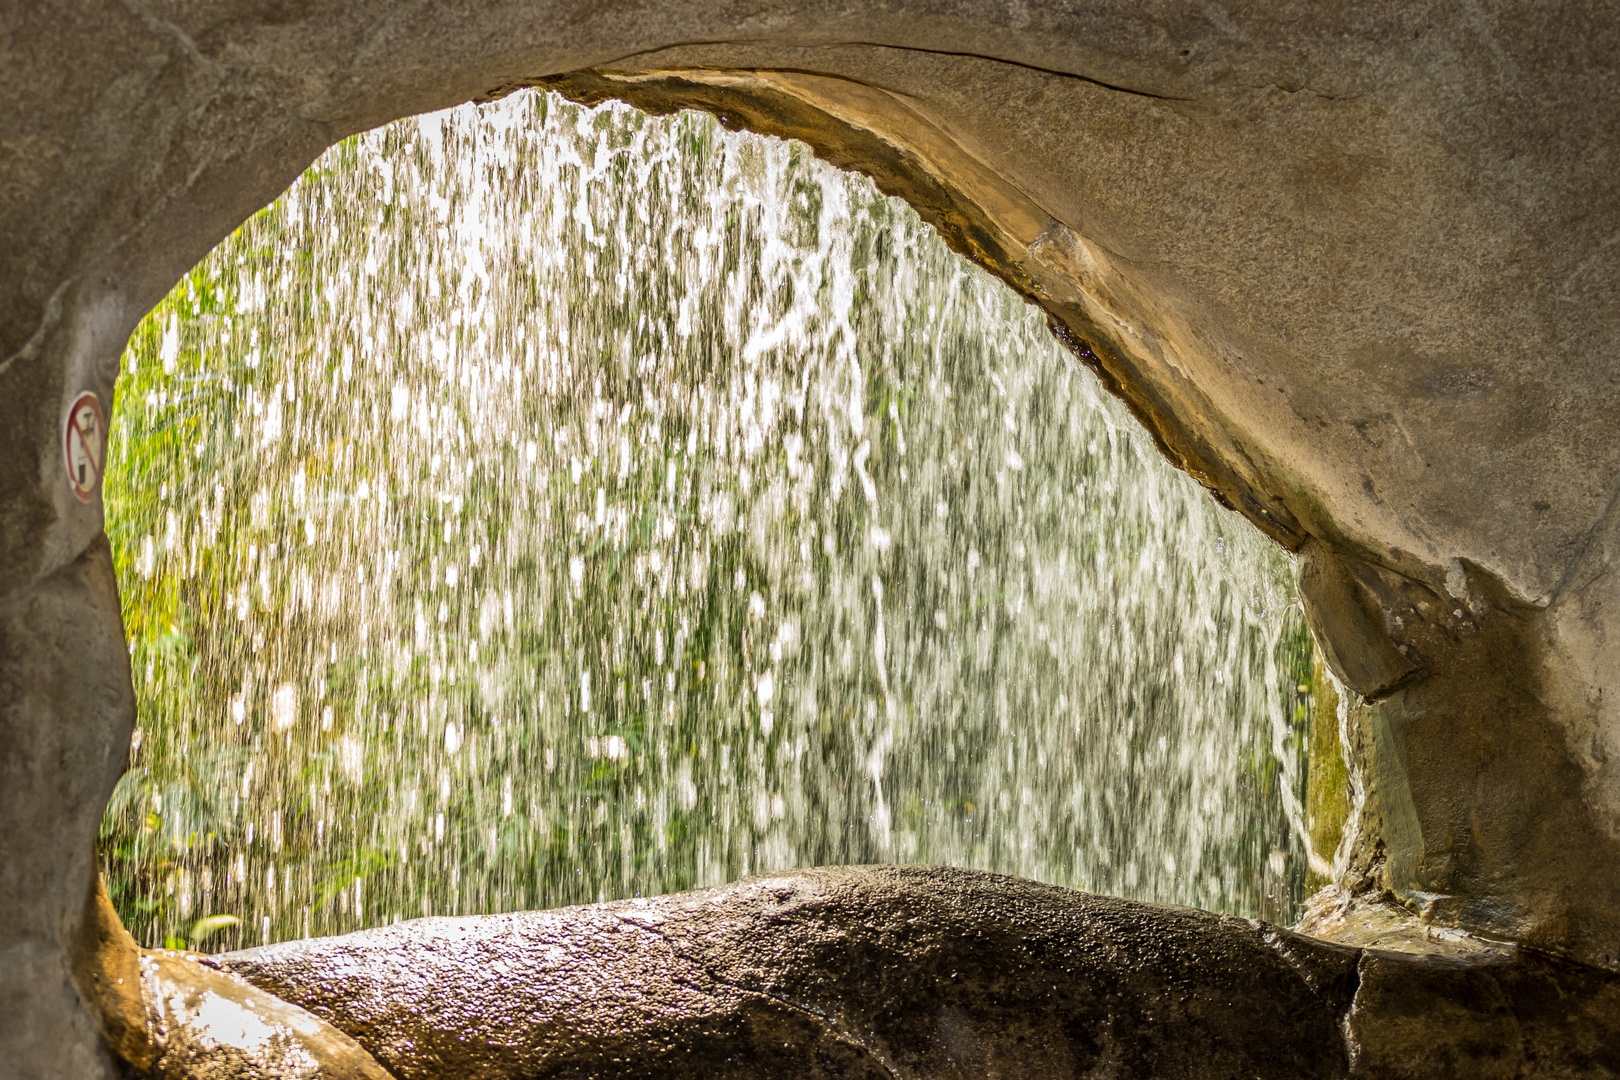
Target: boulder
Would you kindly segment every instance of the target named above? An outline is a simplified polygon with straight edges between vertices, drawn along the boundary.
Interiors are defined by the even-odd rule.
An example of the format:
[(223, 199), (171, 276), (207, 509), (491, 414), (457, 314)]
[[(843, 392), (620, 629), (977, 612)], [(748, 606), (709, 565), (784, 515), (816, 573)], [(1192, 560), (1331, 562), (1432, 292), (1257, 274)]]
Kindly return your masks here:
[(419, 920), (333, 938), (288, 942), (204, 959), (312, 1012), (359, 1042), (399, 1080), (568, 1077), (891, 1078), (1287, 1078), (1590, 1077), (1620, 1075), (1620, 975), (1502, 947), (1403, 953), (1335, 945), (1249, 920), (1101, 897), (987, 873), (947, 868), (871, 866), (829, 868), (758, 877), (719, 889), (542, 912)]

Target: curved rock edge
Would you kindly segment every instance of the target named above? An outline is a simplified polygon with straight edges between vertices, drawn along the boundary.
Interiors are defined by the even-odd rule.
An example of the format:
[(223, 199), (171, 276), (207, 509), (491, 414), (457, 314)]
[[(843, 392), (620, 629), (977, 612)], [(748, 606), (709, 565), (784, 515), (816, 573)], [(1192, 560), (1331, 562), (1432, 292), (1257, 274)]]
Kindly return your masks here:
[(1102, 897), (977, 871), (931, 867), (829, 867), (756, 877), (721, 888), (550, 911), (419, 920), (333, 938), (283, 943), (202, 959), (314, 1014), (352, 1037), (400, 1080), (458, 1077), (892, 1077), (1106, 1075), (1116, 1077), (1528, 1077), (1620, 1075), (1620, 976), (1511, 947), (1459, 959), (1342, 946), (1250, 920)]

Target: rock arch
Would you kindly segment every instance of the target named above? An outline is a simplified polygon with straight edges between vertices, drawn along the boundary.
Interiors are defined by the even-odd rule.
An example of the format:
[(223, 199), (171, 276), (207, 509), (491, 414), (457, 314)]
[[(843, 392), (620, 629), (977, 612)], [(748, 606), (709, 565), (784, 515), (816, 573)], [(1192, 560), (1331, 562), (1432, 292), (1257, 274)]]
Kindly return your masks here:
[(504, 0), (454, 5), (239, 0), (200, 8), (159, 0), (94, 5), (61, 0), (7, 13), (0, 150), (0, 412), (0, 822), (7, 836), (0, 883), (3, 1049), (43, 1074), (96, 1075), (106, 1056), (66, 960), (85, 927), (96, 827), (127, 746), (133, 703), (99, 501), (81, 502), (63, 478), (62, 411), (85, 389), (110, 402), (119, 356), (132, 326), (189, 266), (338, 138), (404, 115), (542, 84), (587, 101), (614, 95), (649, 109), (704, 107), (730, 123), (801, 138), (908, 199), (960, 249), (1047, 310), (1056, 331), (1136, 411), (1171, 459), (1301, 558), (1303, 592), (1323, 653), (1358, 696), (1348, 725), (1364, 794), (1346, 889), (1402, 902), (1431, 924), (1516, 941), (1610, 969), (1620, 965), (1620, 665), (1610, 628), (1620, 617), (1620, 447), (1620, 189), (1614, 185), (1620, 22), (1605, 5), (1411, 4), (1365, 11), (1292, 3), (1150, 7), (1113, 0), (1072, 7), (906, 0), (834, 11), (813, 3), (635, 5)]

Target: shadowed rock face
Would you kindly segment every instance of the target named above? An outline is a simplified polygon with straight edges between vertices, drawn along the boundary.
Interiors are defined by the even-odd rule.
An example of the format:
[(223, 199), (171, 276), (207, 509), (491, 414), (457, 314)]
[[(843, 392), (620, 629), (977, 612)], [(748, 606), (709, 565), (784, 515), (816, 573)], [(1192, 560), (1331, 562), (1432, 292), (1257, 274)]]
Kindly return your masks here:
[(80, 996), (99, 996), (74, 971), (76, 957), (92, 948), (83, 939), (94, 935), (95, 838), (103, 808), (124, 766), (134, 719), (134, 704), (109, 545), (99, 536), (82, 555), (33, 586), (0, 598), (0, 889), (0, 1076), (96, 1076), (113, 1062), (97, 1032), (107, 1027), (80, 1005)]
[(755, 878), (729, 887), (645, 900), (510, 915), (426, 919), (335, 938), (287, 943), (213, 957), (208, 961), (316, 1014), (356, 1039), (399, 1079), (569, 1077), (1212, 1078), (1605, 1076), (1620, 1073), (1620, 976), (1514, 953), (1468, 961), (1367, 951), (1324, 943), (1251, 921), (1109, 899), (979, 872), (918, 867), (846, 867)]
[(475, 4), (284, 0), (49, 0), (9, 6), (0, 25), (0, 829), (0, 959), (0, 1061), (30, 1075), (95, 1075), (112, 1066), (68, 971), (94, 875), (91, 844), (131, 728), (131, 694), (98, 497), (80, 500), (65, 477), (63, 411), (84, 390), (110, 404), (121, 351), (134, 325), (187, 268), (338, 138), (395, 118), (534, 83), (589, 101), (616, 96), (650, 109), (707, 108), (731, 125), (798, 137), (912, 202), (959, 249), (1048, 311), (1055, 331), (1136, 412), (1170, 458), (1304, 560), (1303, 598), (1326, 657), (1351, 690), (1351, 761), (1361, 792), (1345, 889), (1400, 900), (1431, 922), (1522, 941), (1609, 968), (1620, 968), (1620, 446), (1612, 420), (1620, 411), (1620, 60), (1620, 18), (1601, 2), (1332, 5), (1286, 1), (1190, 5), (1119, 0), (1042, 4), (913, 0), (868, 4), (490, 0)]

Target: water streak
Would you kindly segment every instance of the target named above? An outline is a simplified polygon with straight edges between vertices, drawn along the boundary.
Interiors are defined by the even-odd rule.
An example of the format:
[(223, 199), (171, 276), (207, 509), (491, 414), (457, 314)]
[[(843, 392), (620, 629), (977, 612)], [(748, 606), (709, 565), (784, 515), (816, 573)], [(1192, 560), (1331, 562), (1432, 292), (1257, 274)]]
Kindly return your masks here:
[(708, 117), (649, 118), (619, 106), (587, 111), (538, 94), (398, 123), (344, 142), (194, 270), (134, 335), (120, 387), (107, 498), (142, 714), (134, 757), (104, 826), (104, 866), (121, 912), (146, 942), (207, 937), (195, 920), (222, 912), (213, 946), (346, 930), (413, 915), (517, 909), (675, 890), (798, 865), (887, 860), (968, 865), (1109, 893), (1278, 917), (1297, 896), (1303, 863), (1284, 797), (1297, 791), (1301, 693), (1310, 662), (1284, 555), (1161, 460), (1137, 425), (1051, 340), (1038, 313), (947, 249), (908, 208), (791, 144), (726, 133)]

